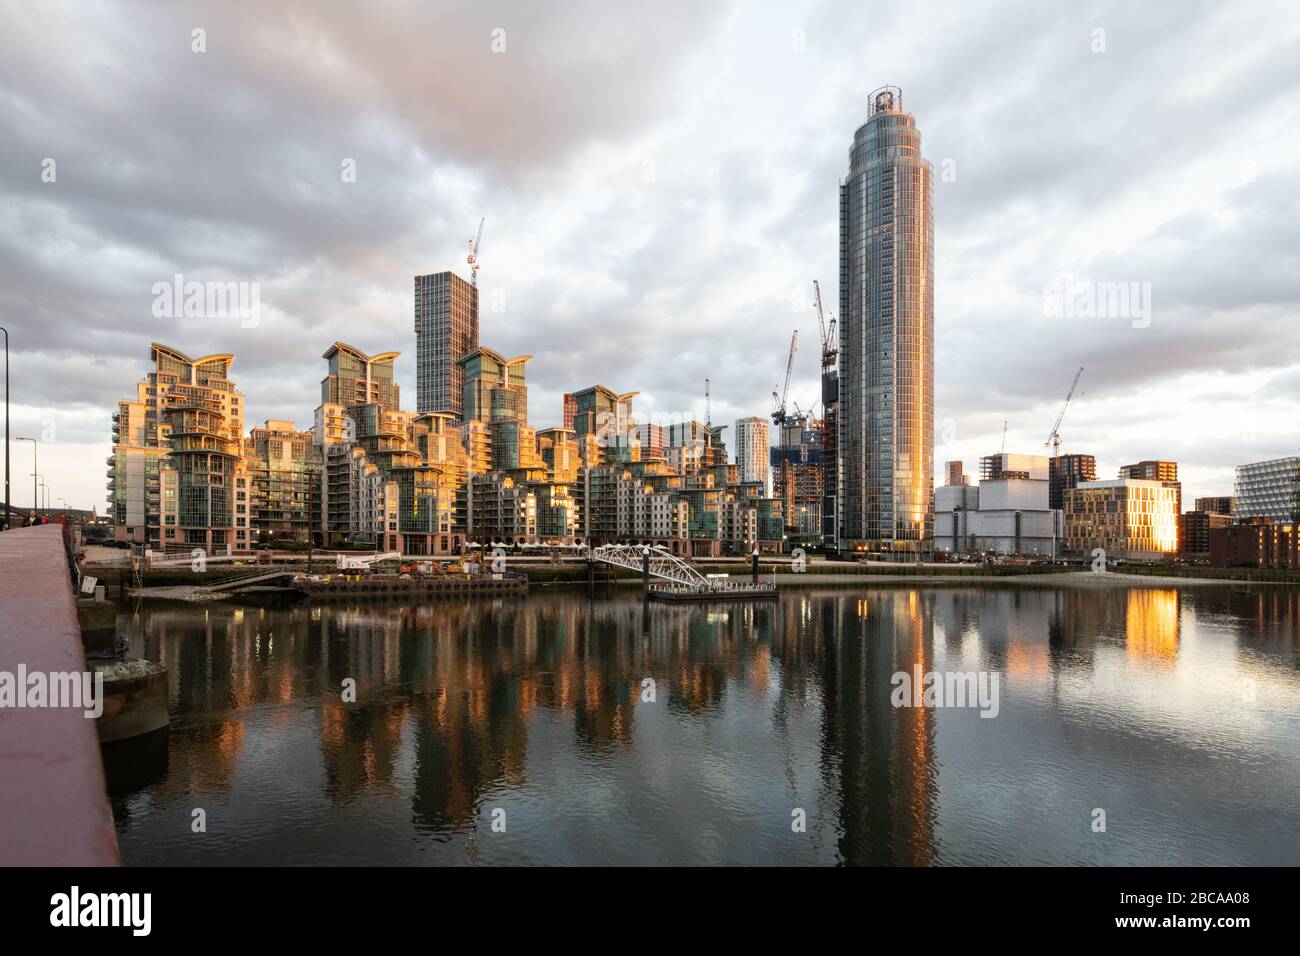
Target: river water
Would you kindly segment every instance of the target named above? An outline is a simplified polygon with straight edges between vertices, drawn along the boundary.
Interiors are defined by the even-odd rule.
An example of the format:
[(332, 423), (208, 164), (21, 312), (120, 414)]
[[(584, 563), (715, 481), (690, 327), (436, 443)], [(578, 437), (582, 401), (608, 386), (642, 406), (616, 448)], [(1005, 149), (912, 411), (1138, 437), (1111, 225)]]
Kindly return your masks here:
[[(897, 587), (784, 589), (779, 604), (643, 605), (637, 592), (536, 591), (527, 597), (407, 607), (384, 601), (266, 606), (147, 604), (122, 608), (118, 628), (131, 639), (131, 653), (169, 667), (171, 728), (157, 736), (105, 749), (118, 836), (126, 864), (1300, 864), (1300, 594), (1287, 590), (1003, 587)], [(998, 697), (969, 706), (897, 706), (901, 675), (970, 674)]]

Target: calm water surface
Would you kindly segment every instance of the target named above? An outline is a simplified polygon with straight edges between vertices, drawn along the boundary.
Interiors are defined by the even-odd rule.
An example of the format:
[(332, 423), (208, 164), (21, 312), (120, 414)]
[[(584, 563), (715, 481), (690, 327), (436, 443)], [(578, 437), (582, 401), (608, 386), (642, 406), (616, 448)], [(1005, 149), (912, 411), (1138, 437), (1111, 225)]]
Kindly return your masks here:
[[(105, 753), (121, 850), (127, 864), (1300, 864), (1300, 595), (1289, 591), (897, 587), (785, 590), (779, 605), (649, 606), (632, 593), (535, 592), (527, 598), (407, 607), (391, 602), (256, 607), (146, 604), (122, 610), (118, 628), (131, 637), (132, 653), (169, 667), (171, 731)], [(977, 709), (894, 708), (892, 674), (923, 670), (998, 672), (1001, 712), (984, 720)], [(195, 808), (205, 810), (207, 833), (190, 830)], [(1092, 832), (1093, 809), (1105, 809), (1106, 833)], [(806, 813), (806, 833), (792, 832), (794, 810)], [(356, 681), (357, 703), (342, 702), (348, 678)], [(654, 702), (642, 700), (645, 679), (654, 680)], [(505, 833), (491, 828), (497, 810), (504, 811)]]

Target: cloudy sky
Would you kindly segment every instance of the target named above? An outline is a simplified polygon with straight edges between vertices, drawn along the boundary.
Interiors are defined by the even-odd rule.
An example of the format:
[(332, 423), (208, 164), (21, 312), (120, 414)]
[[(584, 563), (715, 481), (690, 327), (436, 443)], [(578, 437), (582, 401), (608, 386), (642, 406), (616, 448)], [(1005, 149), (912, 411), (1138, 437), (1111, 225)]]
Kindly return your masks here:
[[(481, 342), (509, 354), (528, 353), (533, 425), (558, 424), (562, 392), (596, 383), (641, 392), (637, 409), (663, 419), (703, 413), (703, 379), (712, 379), (714, 421), (769, 412), (793, 329), (801, 333), (790, 397), (805, 409), (817, 402), (818, 343), (810, 282), (818, 277), (837, 309), (838, 185), (871, 89), (898, 84), (935, 168), (937, 462), (997, 452), (1005, 419), (1008, 451), (1040, 453), (1077, 367), (1087, 367), (1062, 429), (1064, 449), (1094, 453), (1103, 478), (1128, 461), (1157, 457), (1179, 460), (1187, 496), (1230, 492), (1233, 464), (1297, 453), (1300, 435), (1300, 9), (1292, 2), (757, 3), (411, 2), (382, 3), (2, 3), (0, 41), (0, 322), (11, 330), (14, 435), (36, 436), (53, 504), (103, 505), (110, 414), (145, 372), (152, 339), (195, 355), (231, 351), (252, 422), (275, 416), (310, 424), (329, 343), (342, 339), (369, 351), (396, 350), (406, 406), (415, 407), (412, 275), (465, 266), (466, 242), (484, 216)], [(174, 277), (259, 283), (259, 321), (154, 316), (154, 285)], [(1131, 282), (1150, 292), (1151, 315), (1053, 315), (1049, 292), (1071, 283)], [(31, 445), (14, 444), (14, 501), (30, 503)]]

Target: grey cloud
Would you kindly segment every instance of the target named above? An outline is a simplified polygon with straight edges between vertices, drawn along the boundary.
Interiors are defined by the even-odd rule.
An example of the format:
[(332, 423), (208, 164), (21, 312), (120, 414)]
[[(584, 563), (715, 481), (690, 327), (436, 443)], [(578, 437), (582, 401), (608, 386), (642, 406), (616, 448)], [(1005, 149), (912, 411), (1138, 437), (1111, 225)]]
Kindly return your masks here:
[[(0, 43), (0, 306), (16, 337), (15, 397), (29, 409), (61, 409), (69, 424), (132, 393), (154, 338), (195, 353), (232, 350), (251, 418), (309, 419), (329, 342), (403, 351), (397, 374), (414, 402), (411, 274), (463, 266), (464, 244), (481, 214), (488, 217), (483, 285), (509, 291), (506, 312), (483, 311), (483, 342), (510, 353), (529, 353), (535, 423), (558, 421), (560, 392), (596, 382), (644, 392), (643, 407), (703, 410), (703, 378), (712, 379), (715, 421), (767, 412), (793, 327), (801, 334), (791, 398), (805, 406), (817, 396), (817, 332), (809, 284), (820, 277), (829, 309), (837, 310), (837, 185), (871, 88), (899, 83), (933, 162), (956, 160), (958, 180), (936, 183), (938, 416), (957, 419), (959, 435), (997, 434), (1002, 418), (1025, 419), (1025, 434), (1045, 433), (1078, 364), (1091, 402), (1158, 393), (1191, 372), (1271, 372), (1287, 404), (1266, 414), (1294, 419), (1298, 274), (1295, 193), (1295, 139), (1280, 123), (1293, 109), (1300, 63), (1286, 3), (1224, 9), (1215, 3), (927, 5), (686, 4), (654, 4), (413, 4), (387, 16), (365, 4), (50, 5), (13, 10)], [(152, 318), (150, 286), (174, 274), (259, 281), (268, 315), (257, 329)], [(1042, 312), (1043, 284), (1066, 268), (1097, 279), (1152, 281), (1158, 313), (1148, 330), (1109, 320), (1049, 321)], [(1081, 243), (1105, 215), (1218, 154), (1259, 158), (1258, 178), (1223, 191), (1213, 216), (1200, 183), (1174, 207)], [(1137, 451), (1142, 411), (1096, 429), (1082, 403), (1073, 433), (1115, 458)], [(1192, 440), (1178, 451), (1211, 475), (1242, 449)], [(59, 159), (59, 183), (40, 183), (42, 157)], [(207, 29), (208, 53), (189, 52), (191, 27)], [(1107, 29), (1107, 53), (1090, 53), (1092, 27)], [(341, 159), (357, 159), (357, 183), (340, 181)], [(491, 53), (491, 30), (506, 30), (507, 53)], [(792, 29), (806, 30), (807, 52), (791, 50)], [(791, 289), (809, 299), (802, 312), (791, 312)]]

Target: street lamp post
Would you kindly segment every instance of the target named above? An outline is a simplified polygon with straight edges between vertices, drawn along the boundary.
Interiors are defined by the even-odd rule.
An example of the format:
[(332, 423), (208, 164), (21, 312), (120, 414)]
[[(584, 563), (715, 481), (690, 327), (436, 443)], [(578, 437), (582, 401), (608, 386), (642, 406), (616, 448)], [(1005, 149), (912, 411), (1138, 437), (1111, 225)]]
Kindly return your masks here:
[(33, 445), (34, 467), (33, 476), (33, 509), (39, 508), (39, 502), (37, 494), (37, 482), (38, 478), (37, 471), (38, 467), (37, 444), (37, 440), (33, 438), (18, 437), (14, 440), (21, 441), (30, 441)]

